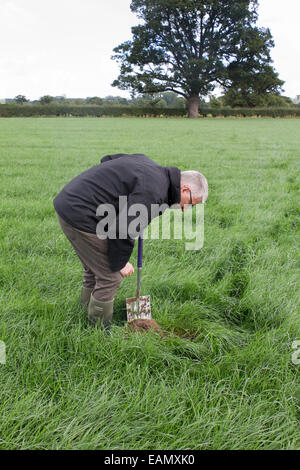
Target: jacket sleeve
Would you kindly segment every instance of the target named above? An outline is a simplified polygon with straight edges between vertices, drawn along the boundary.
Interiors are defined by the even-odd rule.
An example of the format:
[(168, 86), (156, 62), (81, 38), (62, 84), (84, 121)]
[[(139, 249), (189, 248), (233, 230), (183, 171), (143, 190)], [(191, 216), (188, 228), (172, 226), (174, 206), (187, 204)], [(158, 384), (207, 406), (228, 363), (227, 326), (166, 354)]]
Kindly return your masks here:
[[(113, 272), (117, 272), (124, 268), (129, 260), (133, 250), (135, 241), (139, 234), (141, 232), (146, 228), (150, 221), (151, 215), (150, 205), (145, 203), (143, 194), (139, 192), (129, 195), (127, 206), (120, 212), (116, 218), (116, 226), (115, 224), (116, 233), (108, 233), (108, 257), (110, 266)], [(136, 212), (137, 206), (134, 207), (135, 204), (143, 204), (143, 209), (142, 214), (140, 211)], [(136, 234), (131, 232), (136, 228)]]

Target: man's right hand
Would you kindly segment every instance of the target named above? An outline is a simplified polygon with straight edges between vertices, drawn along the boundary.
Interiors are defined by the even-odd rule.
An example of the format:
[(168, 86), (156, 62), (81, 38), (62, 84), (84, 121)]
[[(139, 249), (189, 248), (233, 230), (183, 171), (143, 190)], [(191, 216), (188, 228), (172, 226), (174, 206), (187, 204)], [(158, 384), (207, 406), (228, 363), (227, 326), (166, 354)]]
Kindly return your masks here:
[(129, 277), (134, 273), (134, 269), (132, 265), (133, 264), (127, 263), (123, 269), (119, 271), (123, 277)]

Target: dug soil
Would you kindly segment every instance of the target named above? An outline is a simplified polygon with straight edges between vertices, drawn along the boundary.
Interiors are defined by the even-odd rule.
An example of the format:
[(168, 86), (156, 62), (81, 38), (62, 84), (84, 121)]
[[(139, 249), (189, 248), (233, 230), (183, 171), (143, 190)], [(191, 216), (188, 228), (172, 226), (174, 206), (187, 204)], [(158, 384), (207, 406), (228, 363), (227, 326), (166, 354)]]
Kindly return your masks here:
[(128, 326), (132, 331), (137, 332), (146, 332), (152, 330), (159, 334), (161, 336), (163, 335), (162, 331), (159, 325), (152, 318), (151, 320), (147, 319), (137, 319), (128, 323)]

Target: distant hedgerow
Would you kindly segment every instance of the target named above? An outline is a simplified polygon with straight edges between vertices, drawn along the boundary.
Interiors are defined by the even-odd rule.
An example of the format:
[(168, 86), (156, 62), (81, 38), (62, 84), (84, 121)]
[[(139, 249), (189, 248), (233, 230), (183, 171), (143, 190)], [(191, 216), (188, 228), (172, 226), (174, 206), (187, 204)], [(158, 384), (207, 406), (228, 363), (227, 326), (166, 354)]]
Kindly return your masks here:
[[(187, 117), (187, 110), (176, 108), (135, 107), (129, 106), (114, 106), (62, 105), (53, 104), (45, 105), (35, 105), (27, 104), (24, 105), (0, 104), (0, 117), (38, 117), (42, 116), (71, 117), (120, 117), (124, 116), (141, 117)], [(292, 117), (300, 117), (300, 108), (294, 107), (290, 107), (284, 108), (280, 107), (260, 108), (218, 108), (200, 107), (199, 112), (199, 116), (204, 117), (269, 117), (277, 118)]]

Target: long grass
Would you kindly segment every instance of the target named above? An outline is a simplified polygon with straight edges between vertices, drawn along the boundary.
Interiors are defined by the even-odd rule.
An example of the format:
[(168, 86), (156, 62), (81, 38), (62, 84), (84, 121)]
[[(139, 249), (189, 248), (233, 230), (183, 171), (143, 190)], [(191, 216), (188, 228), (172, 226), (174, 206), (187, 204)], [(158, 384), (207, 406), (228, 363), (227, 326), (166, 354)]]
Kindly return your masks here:
[[(249, 119), (212, 120), (158, 119), (0, 119), (1, 239), (0, 282), (1, 306), (0, 340), (5, 341), (7, 350), (6, 365), (0, 365), (0, 448), (5, 449), (300, 449), (299, 427), (300, 367), (292, 363), (292, 342), (300, 339), (299, 277), (300, 259), (300, 124), (299, 120)], [(151, 295), (153, 317), (169, 333), (161, 339), (156, 334), (129, 334), (125, 327), (125, 298), (135, 294), (135, 277), (124, 280), (115, 300), (114, 326), (109, 336), (90, 326), (79, 303), (82, 274), (80, 264), (56, 221), (52, 200), (62, 187), (76, 175), (99, 162), (104, 154), (119, 153), (144, 153), (161, 164), (199, 170), (207, 176), (210, 187), (209, 199), (205, 209), (205, 241), (203, 249), (197, 252), (185, 251), (183, 241), (146, 240), (145, 245), (143, 293)], [(131, 260), (136, 263), (136, 247)]]

